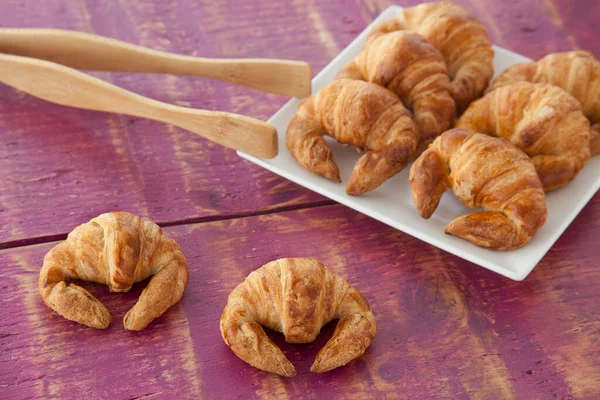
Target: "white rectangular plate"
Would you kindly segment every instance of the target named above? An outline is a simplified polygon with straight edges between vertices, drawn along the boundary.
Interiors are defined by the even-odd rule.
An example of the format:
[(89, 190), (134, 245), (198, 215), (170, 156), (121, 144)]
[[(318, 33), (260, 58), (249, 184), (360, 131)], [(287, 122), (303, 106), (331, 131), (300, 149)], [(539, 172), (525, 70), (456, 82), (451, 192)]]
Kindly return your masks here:
[[(301, 99), (292, 99), (268, 121), (277, 128), (279, 136), (279, 155), (271, 160), (259, 159), (239, 152), (240, 156), (294, 182), (453, 254), (515, 280), (521, 280), (526, 277), (600, 187), (600, 156), (592, 158), (577, 178), (566, 187), (547, 195), (548, 217), (547, 222), (527, 245), (518, 250), (501, 252), (480, 248), (462, 239), (444, 234), (444, 227), (455, 218), (472, 211), (460, 203), (450, 191), (445, 194), (433, 216), (428, 220), (421, 219), (412, 202), (410, 186), (408, 182), (408, 167), (374, 191), (358, 197), (349, 196), (345, 192), (345, 185), (360, 154), (328, 138), (344, 184), (338, 184), (310, 172), (301, 166), (290, 154), (285, 145), (285, 136), (288, 124), (295, 113)], [(313, 94), (333, 81), (339, 69), (361, 52), (368, 31), (373, 25), (396, 15), (402, 8), (394, 5), (386, 10), (326, 67), (312, 81)], [(496, 75), (513, 64), (530, 61), (525, 57), (495, 46), (494, 68)]]

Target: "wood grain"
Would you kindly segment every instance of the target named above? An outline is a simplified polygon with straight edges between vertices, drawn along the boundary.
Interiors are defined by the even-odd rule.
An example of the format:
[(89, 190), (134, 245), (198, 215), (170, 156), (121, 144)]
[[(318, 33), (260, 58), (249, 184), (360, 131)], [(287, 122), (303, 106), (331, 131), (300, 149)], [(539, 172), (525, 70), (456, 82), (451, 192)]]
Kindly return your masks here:
[[(54, 243), (0, 250), (0, 398), (153, 398), (322, 398), (591, 399), (600, 398), (600, 283), (598, 237), (600, 226), (600, 194), (595, 196), (526, 280), (516, 283), (451, 255), (310, 192), (238, 158), (236, 154), (181, 130), (145, 120), (64, 108), (0, 87), (0, 224), (0, 248), (58, 239), (75, 226), (105, 211), (121, 209), (152, 218), (164, 225), (186, 224), (166, 229), (181, 245), (191, 265), (190, 283), (181, 302), (141, 333), (125, 332), (121, 320), (146, 285), (143, 281), (126, 294), (110, 294), (105, 287), (86, 285), (113, 312), (113, 325), (105, 332), (82, 328), (59, 317), (43, 304), (36, 287), (43, 256)], [(309, 61), (315, 75), (391, 3), (407, 6), (420, 2), (380, 0), (198, 1), (5, 0), (0, 5), (0, 26), (74, 29), (102, 35), (161, 50), (206, 57), (269, 57)], [(313, 345), (288, 345), (278, 333), (271, 334), (297, 368), (299, 376), (289, 380), (258, 371), (238, 360), (220, 339), (218, 322), (228, 294), (249, 272), (278, 257), (316, 256), (366, 294), (378, 320), (380, 332), (364, 356), (345, 367), (320, 376), (308, 370), (316, 354), (333, 332), (334, 324), (328, 325)], [(583, 0), (455, 0), (483, 20), (496, 44), (537, 59), (549, 52), (583, 48), (600, 57), (597, 22), (600, 18), (600, 3)], [(211, 80), (177, 76), (95, 73), (100, 78), (158, 100), (185, 106), (235, 112), (265, 120), (285, 103), (285, 98)]]
[[(213, 398), (228, 399), (258, 397), (303, 398), (385, 398), (522, 399), (575, 398), (592, 399), (600, 397), (600, 329), (598, 251), (594, 244), (600, 224), (600, 195), (596, 195), (531, 275), (524, 282), (514, 282), (451, 255), (339, 205), (223, 221), (166, 228), (167, 233), (179, 242), (190, 263), (190, 282), (181, 302), (141, 333), (125, 332), (121, 320), (146, 283), (139, 284), (128, 294), (110, 294), (105, 287), (86, 285), (113, 313), (113, 325), (106, 331), (87, 329), (61, 318), (44, 305), (35, 287), (43, 255), (53, 244), (40, 245), (0, 251), (0, 290), (3, 306), (0, 311), (0, 390), (5, 398), (49, 397), (78, 398), (93, 389), (97, 397), (126, 398), (155, 395), (159, 398)], [(334, 323), (327, 326), (313, 345), (288, 345), (277, 332), (271, 335), (298, 369), (298, 376), (290, 380), (259, 371), (240, 361), (221, 340), (218, 322), (229, 292), (250, 272), (271, 260), (288, 256), (316, 257), (354, 284), (370, 300), (380, 331), (365, 355), (345, 367), (320, 375), (308, 372), (313, 359), (332, 332)]]

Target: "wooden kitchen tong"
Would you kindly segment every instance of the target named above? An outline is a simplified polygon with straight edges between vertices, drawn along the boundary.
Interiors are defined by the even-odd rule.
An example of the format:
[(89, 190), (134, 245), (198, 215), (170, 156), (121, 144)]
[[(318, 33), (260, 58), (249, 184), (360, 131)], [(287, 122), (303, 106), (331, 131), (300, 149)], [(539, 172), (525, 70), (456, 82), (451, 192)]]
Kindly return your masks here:
[(262, 158), (274, 158), (278, 151), (277, 131), (273, 126), (263, 121), (232, 113), (194, 109), (164, 103), (144, 97), (78, 71), (73, 68), (102, 71), (164, 73), (194, 75), (208, 77), (242, 85), (256, 89), (288, 96), (305, 97), (311, 94), (311, 68), (306, 62), (268, 59), (213, 59), (178, 55), (149, 49), (112, 39), (80, 32), (50, 29), (24, 29), (0, 28), (0, 81), (27, 93), (51, 102), (78, 108), (118, 113), (147, 118), (171, 124), (188, 130), (222, 145)]

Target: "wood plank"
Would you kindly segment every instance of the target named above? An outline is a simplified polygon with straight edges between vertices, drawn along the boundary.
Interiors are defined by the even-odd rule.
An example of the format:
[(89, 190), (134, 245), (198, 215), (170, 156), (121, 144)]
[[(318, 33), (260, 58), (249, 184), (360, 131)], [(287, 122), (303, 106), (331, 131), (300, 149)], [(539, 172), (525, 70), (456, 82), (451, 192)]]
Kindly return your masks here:
[[(338, 205), (223, 221), (166, 228), (181, 245), (190, 263), (190, 282), (181, 302), (141, 333), (124, 332), (121, 321), (127, 309), (133, 305), (144, 285), (139, 284), (128, 294), (109, 294), (106, 288), (93, 285), (86, 286), (105, 303), (114, 316), (112, 326), (106, 331), (87, 329), (60, 318), (44, 305), (35, 287), (43, 256), (52, 243), (0, 251), (0, 393), (0, 397), (14, 399), (37, 397), (80, 398), (84, 396), (121, 399), (155, 395), (159, 398), (244, 398), (259, 397), (296, 398), (382, 398), (386, 397), (475, 399), (492, 398), (575, 398), (592, 399), (600, 397), (600, 291), (600, 277), (597, 233), (600, 228), (600, 195), (596, 195), (529, 277), (524, 282), (514, 282), (451, 255), (342, 206)], [(327, 326), (314, 344), (286, 345), (280, 333), (271, 335), (298, 369), (296, 378), (286, 379), (259, 371), (240, 361), (221, 340), (218, 322), (228, 294), (249, 272), (274, 259), (294, 256), (317, 257), (360, 289), (371, 302), (380, 330), (366, 354), (345, 367), (320, 375), (309, 373), (310, 363), (333, 331), (333, 323)]]

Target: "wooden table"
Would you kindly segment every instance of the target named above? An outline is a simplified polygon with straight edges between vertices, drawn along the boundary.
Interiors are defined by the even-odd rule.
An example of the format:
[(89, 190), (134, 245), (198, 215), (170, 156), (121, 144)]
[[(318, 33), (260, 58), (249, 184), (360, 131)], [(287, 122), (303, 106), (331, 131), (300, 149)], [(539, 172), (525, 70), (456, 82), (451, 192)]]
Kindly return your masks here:
[[(328, 399), (354, 396), (362, 398), (600, 399), (600, 197), (597, 193), (525, 282), (514, 282), (451, 255), (302, 188), (240, 159), (235, 153), (181, 130), (147, 120), (59, 107), (0, 86), (0, 399), (52, 398), (193, 398), (242, 399), (255, 397)], [(242, 1), (206, 1), (178, 0), (143, 1), (7, 0), (0, 5), (0, 26), (69, 28), (109, 36), (141, 45), (186, 54), (220, 57), (268, 57), (307, 60), (316, 74), (388, 5), (388, 1)], [(278, 334), (271, 335), (298, 369), (296, 378), (287, 379), (259, 371), (240, 361), (221, 340), (217, 325), (228, 294), (249, 272), (274, 259), (289, 256), (316, 257), (357, 286), (371, 302), (381, 330), (364, 356), (343, 368), (320, 375), (309, 373), (309, 365), (334, 329), (331, 323), (314, 344), (288, 346)], [(143, 290), (139, 284), (128, 294), (110, 294), (105, 287), (86, 285), (112, 311), (114, 323), (103, 332), (68, 322), (43, 305), (36, 286), (43, 255), (75, 226), (109, 210), (126, 210), (159, 222), (180, 243), (190, 263), (190, 283), (181, 302), (140, 333), (123, 331), (121, 319)], [(458, 0), (486, 24), (494, 43), (536, 59), (548, 52), (584, 48), (600, 56), (600, 2), (588, 0)], [(267, 120), (288, 99), (205, 79), (175, 76), (97, 73), (99, 77), (158, 100), (195, 107), (236, 112)], [(406, 6), (417, 1), (399, 1)]]

